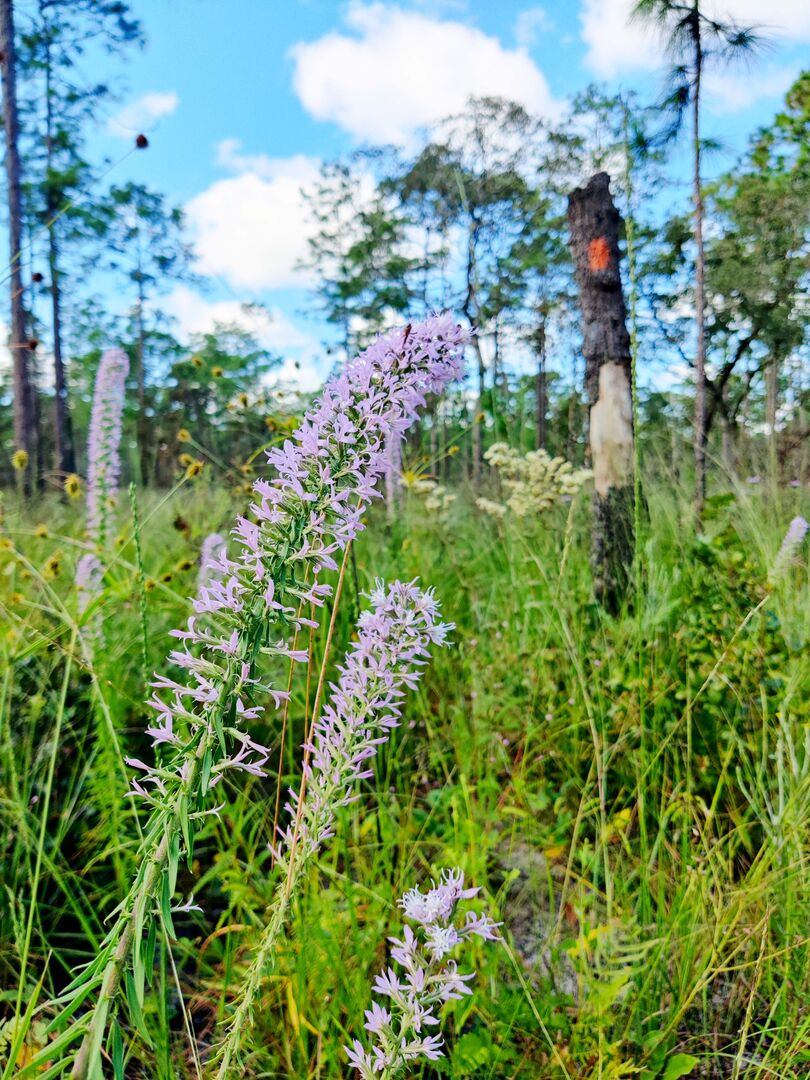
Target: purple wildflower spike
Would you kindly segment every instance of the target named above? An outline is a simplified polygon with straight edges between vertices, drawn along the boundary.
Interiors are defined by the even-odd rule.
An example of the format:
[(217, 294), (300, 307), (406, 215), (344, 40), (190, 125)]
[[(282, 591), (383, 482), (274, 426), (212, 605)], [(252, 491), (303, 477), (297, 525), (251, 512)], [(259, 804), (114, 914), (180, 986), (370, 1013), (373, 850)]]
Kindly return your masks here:
[[(87, 528), (90, 541), (98, 548), (103, 547), (106, 537), (106, 527), (110, 501), (116, 494), (120, 473), (120, 446), (126, 378), (129, 370), (129, 359), (122, 349), (115, 348), (106, 351), (102, 356), (96, 375), (88, 440)], [(88, 553), (79, 560), (76, 571), (76, 585), (79, 597), (79, 610), (83, 612), (94, 596), (100, 591), (104, 568), (96, 554)], [(89, 637), (99, 637), (101, 633), (100, 623), (97, 619)]]
[(459, 870), (442, 870), (439, 880), (424, 893), (413, 887), (399, 901), (406, 917), (416, 924), (416, 930), (405, 924), (402, 940), (390, 937), (392, 960), (404, 970), (401, 974), (390, 968), (378, 975), (373, 986), (374, 993), (386, 1000), (384, 1006), (375, 1001), (366, 1013), (365, 1029), (372, 1038), (369, 1050), (357, 1039), (345, 1048), (350, 1065), (359, 1072), (362, 1080), (394, 1080), (420, 1059), (431, 1061), (443, 1056), (441, 1034), (431, 1032), (440, 1022), (435, 1010), (447, 1002), (472, 994), (468, 984), (474, 977), (473, 973), (461, 974), (450, 955), (456, 947), (473, 935), (488, 940), (498, 940), (498, 925), (487, 916), (468, 911), (463, 921), (454, 922), (456, 904), (477, 895), (478, 888), (465, 888), (463, 871)]
[(786, 570), (794, 560), (810, 529), (810, 523), (801, 516), (796, 516), (791, 521), (773, 565), (770, 576), (775, 579)]
[[(416, 686), (432, 645), (443, 645), (453, 625), (439, 622), (439, 609), (432, 590), (422, 591), (415, 582), (386, 585), (378, 581), (369, 598), (373, 606), (358, 617), (358, 636), (342, 664), (328, 704), (324, 707), (313, 729), (312, 743), (304, 747), (310, 755), (306, 770), (307, 787), (296, 840), (302, 860), (311, 857), (333, 833), (336, 811), (355, 800), (355, 783), (372, 775), (371, 762), (379, 747), (389, 740), (391, 731), (399, 725), (404, 692)], [(284, 864), (293, 845), (294, 824), (285, 830), (279, 861)], [(286, 809), (294, 819), (298, 813), (298, 793), (292, 791)]]
[[(199, 740), (214, 743), (213, 717), (231, 710), (237, 720), (245, 712), (245, 697), (259, 687), (250, 675), (256, 651), (248, 653), (247, 673), (243, 672), (247, 643), (256, 640), (255, 626), (265, 625), (263, 653), (305, 662), (307, 652), (291, 648), (291, 634), (310, 623), (295, 611), (312, 600), (320, 607), (332, 588), (318, 581), (322, 570), (337, 568), (336, 557), (362, 528), (362, 516), (385, 470), (388, 444), (400, 441), (429, 392), (436, 392), (460, 373), (460, 357), (467, 334), (448, 317), (438, 316), (380, 339), (329, 382), (294, 437), (267, 454), (277, 478), (256, 480), (251, 516), (239, 518), (233, 532), (238, 552), (230, 559), (224, 547), (206, 556), (207, 579), (201, 584), (186, 628), (171, 633), (183, 643), (168, 659), (185, 671), (185, 683), (158, 676), (153, 704), (162, 717), (157, 741), (168, 742), (163, 732), (172, 731), (169, 767), (180, 773), (185, 761), (199, 760)], [(210, 775), (240, 768), (261, 777), (266, 753), (244, 732), (230, 724), (225, 738), (239, 743), (239, 754), (223, 750)], [(150, 791), (148, 801), (160, 806), (160, 793)], [(169, 730), (165, 720), (167, 712), (175, 717)], [(276, 705), (284, 695), (270, 691)]]
[(107, 502), (116, 494), (120, 473), (120, 445), (126, 380), (129, 370), (129, 359), (120, 347), (106, 350), (102, 356), (96, 377), (88, 441), (88, 529), (95, 539), (103, 544), (107, 513)]

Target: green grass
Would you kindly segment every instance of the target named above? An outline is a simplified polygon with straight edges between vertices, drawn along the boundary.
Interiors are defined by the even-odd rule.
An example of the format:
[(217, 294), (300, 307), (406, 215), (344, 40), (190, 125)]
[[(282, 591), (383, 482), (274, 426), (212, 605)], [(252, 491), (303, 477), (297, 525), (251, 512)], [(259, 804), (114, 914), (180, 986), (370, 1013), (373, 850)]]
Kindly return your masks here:
[[(457, 624), (453, 649), (439, 651), (359, 801), (341, 813), (339, 829), (299, 897), (283, 954), (263, 987), (244, 1076), (336, 1079), (347, 1074), (341, 1044), (360, 1032), (373, 978), (400, 923), (395, 897), (445, 866), (461, 865), (504, 926), (504, 943), (475, 947), (476, 995), (450, 1007), (444, 1023), (450, 1056), (423, 1077), (667, 1078), (683, 1075), (797, 1080), (810, 1074), (810, 709), (808, 705), (810, 614), (807, 559), (770, 585), (767, 573), (799, 496), (760, 491), (711, 501), (703, 534), (695, 538), (686, 501), (667, 484), (650, 487), (639, 602), (617, 619), (606, 618), (591, 598), (587, 498), (528, 523), (483, 520), (462, 492), (445, 519), (430, 518), (415, 497), (392, 524), (378, 511), (359, 542), (338, 618), (334, 664), (351, 633), (361, 591), (377, 577), (416, 577), (436, 587), (446, 617)], [(98, 609), (107, 645), (94, 653), (78, 632), (73, 574), (82, 528), (82, 505), (46, 501), (34, 513), (5, 498), (0, 583), (5, 627), (0, 638), (0, 1016), (0, 1060), (8, 1077), (45, 1041), (50, 1004), (104, 937), (106, 917), (129, 888), (139, 825), (126, 791), (124, 753), (149, 759), (144, 664), (163, 670), (169, 629), (184, 619), (195, 584), (195, 560), (205, 533), (227, 529), (237, 506), (205, 476), (167, 496), (138, 493), (142, 569), (125, 495), (116, 514), (120, 534)], [(274, 887), (269, 850), (277, 787), (273, 778), (228, 783), (220, 820), (212, 819), (198, 842), (191, 872), (181, 866), (178, 888), (204, 909), (175, 917), (176, 940), (159, 934), (141, 1035), (124, 1007), (119, 1026), (126, 1077), (193, 1077), (203, 1072), (214, 1031), (247, 968)], [(296, 681), (285, 755), (285, 784), (297, 777), (306, 693), (304, 674)], [(277, 720), (256, 735), (277, 747)], [(61, 554), (58, 576), (42, 571), (54, 552)], [(12, 1033), (17, 1032), (16, 1065), (8, 1060)]]

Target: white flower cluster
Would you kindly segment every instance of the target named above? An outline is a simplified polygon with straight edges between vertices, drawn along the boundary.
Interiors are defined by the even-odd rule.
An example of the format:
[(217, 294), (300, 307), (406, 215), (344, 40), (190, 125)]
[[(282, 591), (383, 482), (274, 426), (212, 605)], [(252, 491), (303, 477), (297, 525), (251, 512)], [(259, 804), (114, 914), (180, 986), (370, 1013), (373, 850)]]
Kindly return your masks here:
[(485, 452), (485, 460), (500, 473), (502, 483), (508, 494), (505, 505), (483, 498), (476, 499), (477, 508), (492, 516), (504, 517), (508, 509), (518, 517), (524, 517), (545, 511), (563, 501), (570, 500), (593, 475), (588, 469), (576, 469), (561, 457), (551, 457), (545, 450), (539, 449), (523, 454), (504, 443), (495, 443)]
[(405, 485), (412, 494), (424, 497), (424, 507), (427, 512), (433, 514), (443, 514), (447, 512), (458, 496), (430, 477), (416, 477), (407, 481)]
[(452, 504), (456, 499), (456, 494), (449, 491), (441, 485), (436, 484), (425, 500), (425, 508), (428, 512), (442, 514), (447, 512)]

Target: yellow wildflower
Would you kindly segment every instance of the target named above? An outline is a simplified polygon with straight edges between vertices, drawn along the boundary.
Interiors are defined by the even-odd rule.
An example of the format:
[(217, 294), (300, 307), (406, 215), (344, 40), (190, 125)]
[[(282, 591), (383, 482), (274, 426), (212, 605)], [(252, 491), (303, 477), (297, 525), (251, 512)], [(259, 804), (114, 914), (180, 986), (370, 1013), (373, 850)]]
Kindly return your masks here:
[(185, 428), (181, 428), (177, 433), (176, 437), (178, 442), (184, 443), (191, 441), (191, 435), (189, 431)]
[(80, 478), (77, 474), (71, 473), (65, 478), (63, 487), (66, 494), (72, 499), (76, 499), (80, 497), (82, 491)]
[(12, 465), (16, 471), (20, 472), (25, 470), (29, 461), (29, 456), (27, 451), (23, 449), (17, 449), (12, 456)]
[(43, 576), (45, 580), (52, 580), (59, 575), (61, 568), (61, 557), (57, 552), (47, 559), (43, 567)]
[(36, 526), (35, 531), (35, 536), (40, 539), (44, 539), (48, 537), (48, 531), (47, 526), (43, 523), (41, 523)]
[(193, 479), (200, 475), (204, 467), (204, 461), (197, 459), (191, 462), (186, 469), (185, 475), (187, 479)]

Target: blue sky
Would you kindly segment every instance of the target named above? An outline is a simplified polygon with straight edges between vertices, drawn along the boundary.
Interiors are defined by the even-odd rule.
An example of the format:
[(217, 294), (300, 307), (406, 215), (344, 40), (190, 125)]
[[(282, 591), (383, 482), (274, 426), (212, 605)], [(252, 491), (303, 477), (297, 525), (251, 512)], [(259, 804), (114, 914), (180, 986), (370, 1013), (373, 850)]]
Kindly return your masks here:
[[(319, 357), (324, 328), (306, 313), (306, 284), (294, 267), (305, 246), (306, 226), (298, 189), (315, 175), (319, 163), (366, 141), (414, 142), (421, 126), (456, 110), (471, 92), (511, 97), (541, 113), (552, 114), (566, 96), (596, 80), (612, 88), (637, 88), (651, 100), (659, 92), (663, 60), (656, 40), (625, 21), (630, 0), (549, 0), (542, 6), (514, 0), (431, 0), (394, 3), (324, 0), (135, 0), (133, 7), (144, 23), (148, 45), (125, 62), (113, 61), (122, 92), (119, 103), (109, 106), (92, 150), (118, 159), (139, 129), (150, 135), (150, 148), (118, 165), (110, 178), (119, 184), (131, 178), (151, 185), (185, 208), (208, 283), (205, 289), (173, 287), (165, 303), (177, 317), (179, 333), (207, 329), (215, 319), (239, 318), (239, 302), (260, 300), (272, 310), (272, 321), (253, 318), (246, 323), (280, 354), (301, 360), (304, 380), (312, 384), (325, 368)], [(810, 4), (805, 0), (771, 0), (766, 11), (771, 47), (753, 70), (729, 72), (709, 80), (705, 130), (729, 148), (713, 160), (712, 168), (727, 167), (755, 127), (769, 120), (806, 57), (810, 36)], [(763, 22), (761, 0), (715, 0), (719, 11), (745, 23)], [(89, 57), (87, 78), (97, 74)]]

